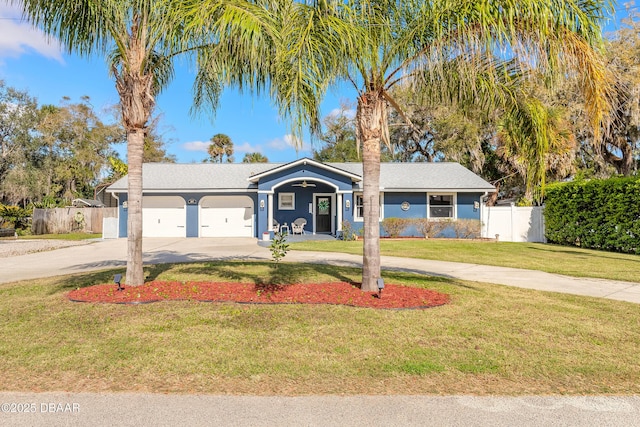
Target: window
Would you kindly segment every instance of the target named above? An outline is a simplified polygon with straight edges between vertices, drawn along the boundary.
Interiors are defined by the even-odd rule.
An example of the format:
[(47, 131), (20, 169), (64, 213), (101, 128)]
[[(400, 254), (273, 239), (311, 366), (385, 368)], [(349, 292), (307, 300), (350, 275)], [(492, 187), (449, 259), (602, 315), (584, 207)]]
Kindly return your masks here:
[(429, 218), (455, 218), (454, 204), (455, 206), (455, 200), (454, 194), (430, 194), (428, 198), (429, 204)]
[[(364, 221), (364, 199), (362, 193), (354, 193), (354, 206), (355, 204), (354, 213), (354, 221)], [(379, 219), (382, 220), (383, 218), (383, 208), (384, 204), (383, 193), (380, 193), (380, 214)]]
[(279, 193), (278, 198), (278, 209), (281, 210), (294, 210), (295, 208), (295, 194), (293, 193)]

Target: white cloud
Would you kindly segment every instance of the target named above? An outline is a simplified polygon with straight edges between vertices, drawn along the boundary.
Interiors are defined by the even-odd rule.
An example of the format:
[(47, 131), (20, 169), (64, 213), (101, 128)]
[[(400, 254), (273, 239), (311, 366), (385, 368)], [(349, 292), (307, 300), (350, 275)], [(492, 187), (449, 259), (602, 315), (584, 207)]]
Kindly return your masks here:
[(210, 141), (202, 142), (204, 141), (193, 141), (191, 142), (187, 142), (181, 145), (183, 146), (181, 147), (188, 151), (192, 151), (208, 153), (208, 148), (210, 144)]
[(234, 152), (239, 153), (255, 153), (253, 152), (263, 153), (263, 148), (260, 146), (253, 146), (247, 142), (245, 142), (240, 145), (234, 145)]
[(20, 11), (15, 7), (2, 4), (0, 7), (0, 15), (3, 19), (0, 28), (0, 58), (5, 57), (17, 57), (31, 52), (35, 52), (45, 57), (54, 59), (62, 63), (63, 61), (60, 44), (54, 39), (50, 39), (41, 31), (32, 27), (29, 23), (25, 22), (20, 19)]
[(270, 149), (282, 151), (293, 148), (299, 151), (307, 151), (311, 150), (311, 146), (308, 142), (304, 141), (300, 141), (296, 139), (293, 135), (288, 134), (280, 138), (275, 139), (269, 142), (267, 145)]
[[(208, 148), (211, 143), (210, 141), (190, 141), (182, 144), (182, 148), (187, 151), (197, 152), (201, 152), (208, 153)], [(247, 142), (245, 142), (239, 145), (234, 145), (234, 153), (251, 153), (256, 152), (263, 153), (264, 151), (261, 146), (253, 146)]]

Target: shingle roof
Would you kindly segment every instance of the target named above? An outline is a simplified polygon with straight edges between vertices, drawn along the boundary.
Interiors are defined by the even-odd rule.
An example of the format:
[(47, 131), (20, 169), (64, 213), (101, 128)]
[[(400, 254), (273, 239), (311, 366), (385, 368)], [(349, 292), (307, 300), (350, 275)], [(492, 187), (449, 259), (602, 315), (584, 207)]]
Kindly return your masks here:
[[(219, 190), (239, 190), (256, 189), (257, 185), (249, 182), (248, 177), (285, 165), (285, 163), (254, 163), (214, 164), (210, 163), (192, 164), (146, 163), (143, 167), (143, 183), (145, 191), (196, 191)], [(425, 190), (462, 190), (494, 191), (493, 186), (458, 163), (441, 162), (443, 163), (381, 163), (381, 184), (382, 190), (406, 190), (410, 191)], [(326, 164), (362, 177), (362, 163), (328, 163)], [(125, 176), (110, 186), (108, 192), (127, 192), (127, 177)]]
[[(178, 190), (194, 190), (198, 191), (207, 190), (236, 189), (242, 190), (252, 188), (257, 188), (255, 184), (251, 184), (247, 179), (252, 175), (273, 168), (274, 164), (264, 163), (241, 163), (219, 164), (207, 163), (195, 164), (145, 163), (143, 167), (143, 185), (145, 191)], [(109, 187), (108, 191), (115, 192), (126, 192), (128, 184), (127, 175), (117, 181)]]
[[(469, 189), (485, 191), (495, 191), (494, 187), (489, 183), (458, 163), (450, 162), (433, 162), (399, 163), (381, 163), (380, 174), (380, 185), (383, 190), (397, 189), (412, 190), (465, 190)], [(362, 163), (330, 163), (329, 164), (362, 176)]]

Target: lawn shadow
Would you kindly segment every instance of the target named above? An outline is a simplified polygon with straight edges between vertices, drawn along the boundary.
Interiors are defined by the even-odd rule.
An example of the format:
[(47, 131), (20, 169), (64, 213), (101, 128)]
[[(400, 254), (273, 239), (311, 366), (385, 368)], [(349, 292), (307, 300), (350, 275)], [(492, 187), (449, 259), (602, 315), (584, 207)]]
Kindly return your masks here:
[[(337, 266), (324, 263), (294, 263), (282, 262), (275, 266), (273, 262), (239, 260), (235, 259), (203, 262), (157, 264), (151, 265), (145, 265), (145, 281), (164, 280), (160, 277), (166, 272), (177, 274), (211, 277), (231, 282), (246, 283), (254, 283), (258, 289), (269, 290), (290, 284), (303, 283), (309, 283), (310, 278), (318, 277), (325, 282), (344, 282), (360, 287), (360, 276), (362, 271), (360, 267)], [(53, 294), (95, 285), (112, 283), (115, 288), (114, 278), (115, 274), (122, 274), (123, 280), (125, 275), (125, 269), (123, 267), (61, 277), (50, 289), (48, 293)], [(428, 274), (423, 271), (401, 268), (383, 270), (383, 276), (387, 283), (400, 282), (410, 283), (421, 282), (439, 284), (475, 290), (478, 288), (462, 282), (454, 278)]]
[[(214, 261), (203, 264), (184, 265), (180, 270), (186, 273), (195, 274), (207, 274), (218, 276), (233, 282), (248, 283), (254, 283), (258, 285), (282, 285), (305, 282), (307, 278), (321, 274), (331, 277), (333, 281), (353, 283), (353, 279), (344, 273), (344, 268), (336, 268), (329, 265), (298, 263), (288, 263), (282, 262), (275, 266), (272, 262), (257, 261), (253, 262), (239, 261), (224, 262), (220, 261)], [(352, 268), (353, 274), (358, 274), (358, 269)]]
[[(273, 263), (260, 261), (254, 262), (237, 261), (231, 262), (214, 261), (202, 264), (183, 265), (180, 270), (187, 274), (208, 275), (221, 277), (230, 281), (244, 283), (254, 283), (260, 287), (274, 286), (308, 282), (309, 278), (319, 275), (326, 276), (328, 281), (345, 282), (358, 287), (362, 286), (360, 280), (362, 269), (358, 267), (337, 266), (324, 263), (280, 263), (275, 269)], [(425, 282), (451, 286), (473, 290), (478, 290), (479, 288), (451, 277), (426, 273), (425, 271), (402, 268), (394, 268), (390, 269), (384, 269), (382, 275), (387, 283), (400, 282)]]
[(159, 275), (163, 273), (172, 269), (175, 264), (157, 264), (151, 265), (144, 266), (144, 272), (145, 282), (149, 281), (153, 281), (157, 279)]

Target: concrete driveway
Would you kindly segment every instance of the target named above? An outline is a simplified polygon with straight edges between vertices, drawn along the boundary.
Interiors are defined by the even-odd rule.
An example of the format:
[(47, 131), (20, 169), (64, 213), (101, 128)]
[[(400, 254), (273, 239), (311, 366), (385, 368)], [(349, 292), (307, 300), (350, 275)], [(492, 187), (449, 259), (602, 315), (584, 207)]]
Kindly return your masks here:
[[(537, 271), (459, 263), (382, 256), (383, 269), (398, 270), (465, 280), (493, 283), (532, 289), (598, 297), (640, 303), (640, 283), (571, 277)], [(83, 245), (12, 257), (0, 258), (0, 283), (120, 267), (126, 268), (127, 239), (94, 240)], [(147, 265), (169, 262), (188, 262), (227, 259), (268, 260), (272, 258), (269, 249), (258, 245), (256, 238), (144, 238), (143, 243), (144, 261)], [(289, 251), (284, 261), (323, 263), (342, 266), (362, 266), (362, 256), (334, 253)]]
[[(3, 273), (0, 277), (0, 283), (70, 274), (121, 267), (126, 268), (127, 239), (109, 239), (105, 240), (88, 241), (85, 245), (73, 246), (42, 252), (4, 258), (0, 258), (0, 269)], [(258, 246), (255, 238), (219, 238), (213, 239), (201, 238), (197, 239), (175, 238), (145, 238), (143, 242), (144, 264), (155, 264), (173, 262), (188, 262), (218, 259), (270, 259), (269, 249)]]

